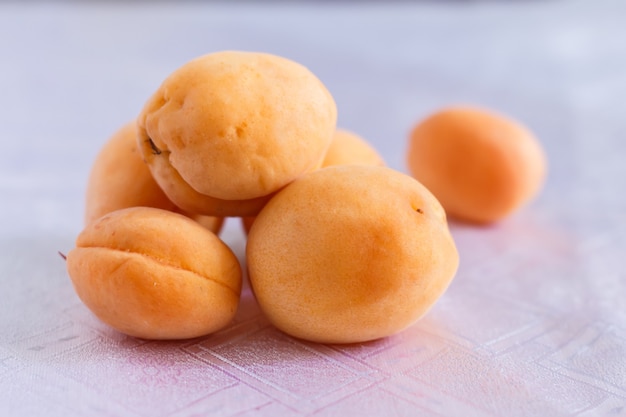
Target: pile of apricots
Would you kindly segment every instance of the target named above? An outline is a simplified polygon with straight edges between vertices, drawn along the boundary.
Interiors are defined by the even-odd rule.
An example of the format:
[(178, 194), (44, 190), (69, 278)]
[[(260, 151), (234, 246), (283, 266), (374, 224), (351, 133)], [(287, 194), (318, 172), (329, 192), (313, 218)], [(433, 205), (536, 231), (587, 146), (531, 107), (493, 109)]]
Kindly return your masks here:
[(239, 217), (247, 236), (245, 260), (250, 286), (262, 312), (275, 327), (292, 336), (320, 343), (355, 343), (381, 338), (401, 331), (421, 318), (448, 288), (459, 266), (459, 255), (448, 226), (448, 218), (479, 225), (496, 222), (512, 214), (538, 194), (546, 176), (546, 159), (538, 139), (518, 122), (488, 110), (471, 107), (451, 107), (437, 112), (416, 124), (409, 136), (406, 156), (409, 175), (387, 167), (381, 155), (362, 137), (337, 127), (336, 102), (321, 81), (304, 66), (283, 57), (257, 52), (224, 51), (201, 56), (187, 63), (168, 76), (138, 114), (110, 138), (94, 160), (86, 192), (85, 226), (66, 258), (68, 272), (77, 295), (98, 318), (124, 334), (147, 339), (182, 339), (203, 336), (227, 327), (238, 309), (243, 273), (238, 258), (218, 236), (226, 218)]

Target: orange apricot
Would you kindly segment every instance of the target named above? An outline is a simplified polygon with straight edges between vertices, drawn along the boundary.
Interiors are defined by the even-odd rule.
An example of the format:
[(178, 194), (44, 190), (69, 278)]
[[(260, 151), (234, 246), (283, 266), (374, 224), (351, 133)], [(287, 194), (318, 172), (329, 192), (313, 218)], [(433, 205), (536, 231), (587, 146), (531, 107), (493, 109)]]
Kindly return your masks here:
[(306, 175), (290, 184), (274, 196), (258, 215), (250, 231), (246, 249), (246, 256), (250, 282), (259, 305), (270, 321), (278, 328), (295, 337), (322, 343), (352, 343), (380, 338), (399, 332), (423, 316), (444, 292), (455, 275), (458, 264), (458, 252), (448, 229), (444, 210), (428, 190), (412, 177), (386, 167), (358, 165), (344, 165), (327, 167)]
[(337, 112), (334, 100), (320, 80), (305, 67), (288, 59), (264, 53), (225, 51), (201, 56), (185, 64), (168, 76), (160, 87), (146, 103), (138, 119), (140, 149), (157, 182), (172, 201), (189, 212), (219, 216), (251, 216), (256, 214), (274, 193), (298, 177), (319, 167), (329, 146), (336, 123)]
[(237, 309), (241, 288), (241, 269), (235, 255), (217, 236), (186, 216), (155, 208), (135, 207), (112, 212), (87, 225), (77, 238), (76, 245), (67, 255), (67, 269), (76, 292), (85, 305), (101, 320), (119, 331), (132, 336), (149, 339), (181, 339), (201, 336), (221, 329), (231, 321)]
[[(97, 155), (92, 166), (87, 185), (85, 205), (85, 224), (91, 223), (102, 216), (113, 211), (125, 208), (144, 206), (162, 209), (177, 212), (182, 212), (164, 193), (154, 179), (148, 167), (144, 162), (137, 146), (136, 121), (131, 121), (122, 127), (106, 142)], [(221, 217), (205, 216), (190, 214), (188, 215), (216, 234), (220, 232), (224, 219)]]
[(337, 165), (357, 164), (366, 165), (377, 165), (382, 166), (386, 165), (384, 160), (375, 148), (364, 139), (358, 135), (350, 131), (343, 129), (337, 129), (334, 134), (333, 139), (322, 164), (322, 167)]
[(416, 125), (410, 134), (407, 156), (407, 162), (410, 173), (427, 187), (438, 199), (450, 217), (473, 223), (490, 223), (500, 220), (514, 212), (538, 194), (544, 182), (547, 163), (541, 144), (529, 130), (519, 123), (507, 117), (485, 110), (468, 107), (457, 107), (445, 109), (435, 113)]

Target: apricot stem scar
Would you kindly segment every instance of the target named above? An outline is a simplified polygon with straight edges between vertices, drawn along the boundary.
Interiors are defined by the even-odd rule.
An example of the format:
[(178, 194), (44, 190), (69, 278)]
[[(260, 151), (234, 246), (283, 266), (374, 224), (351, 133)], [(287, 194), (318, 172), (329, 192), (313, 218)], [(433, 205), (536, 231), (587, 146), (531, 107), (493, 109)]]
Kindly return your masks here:
[(149, 144), (152, 150), (155, 155), (160, 155), (162, 152), (154, 143), (151, 138), (148, 138), (147, 141)]
[(421, 208), (417, 208), (416, 211), (421, 214), (423, 214), (423, 210)]

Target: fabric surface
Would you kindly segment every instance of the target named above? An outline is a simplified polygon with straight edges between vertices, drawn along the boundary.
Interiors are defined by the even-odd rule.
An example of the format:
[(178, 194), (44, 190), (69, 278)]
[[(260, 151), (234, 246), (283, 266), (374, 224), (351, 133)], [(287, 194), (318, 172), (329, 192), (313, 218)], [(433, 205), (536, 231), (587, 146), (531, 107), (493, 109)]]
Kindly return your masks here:
[[(626, 204), (625, 189), (626, 3), (618, 1), (384, 3), (321, 2), (231, 3), (0, 3), (0, 279), (3, 297), (0, 306), (0, 414), (63, 416), (349, 416), (626, 416)], [(415, 122), (442, 106), (458, 103), (480, 104), (515, 117), (536, 133), (549, 155), (549, 176), (542, 194), (523, 210), (495, 226), (477, 227), (451, 223), (462, 264), (452, 285), (427, 316), (402, 333), (377, 341), (352, 345), (322, 345), (295, 340), (274, 329), (261, 314), (246, 283), (235, 323), (215, 335), (179, 342), (151, 342), (123, 336), (98, 321), (77, 299), (58, 251), (68, 252), (82, 226), (86, 178), (96, 153), (113, 131), (137, 115), (147, 98), (171, 71), (200, 54), (227, 49), (266, 51), (287, 57), (306, 65), (323, 80), (337, 101), (340, 126), (363, 135), (378, 149), (391, 167), (405, 172), (406, 135)], [(244, 262), (245, 237), (237, 219), (229, 219), (221, 236)]]

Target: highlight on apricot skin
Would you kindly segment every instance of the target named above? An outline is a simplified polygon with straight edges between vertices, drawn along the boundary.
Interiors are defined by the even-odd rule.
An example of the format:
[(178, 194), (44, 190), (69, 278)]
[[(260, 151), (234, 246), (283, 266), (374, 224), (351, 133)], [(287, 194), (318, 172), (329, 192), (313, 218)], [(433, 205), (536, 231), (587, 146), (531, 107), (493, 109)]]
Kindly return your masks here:
[[(322, 167), (326, 167), (336, 165), (348, 165), (353, 164), (362, 165), (385, 166), (386, 164), (383, 158), (373, 146), (360, 136), (353, 132), (343, 129), (336, 129), (330, 146), (322, 163)], [(242, 227), (247, 235), (254, 221), (255, 216), (248, 216), (241, 219)]]
[(173, 72), (147, 102), (138, 118), (139, 147), (157, 182), (172, 201), (189, 212), (218, 216), (254, 216), (274, 193), (298, 177), (319, 167), (330, 144), (337, 117), (336, 105), (331, 95), (319, 79), (305, 67), (288, 59), (264, 53), (232, 51), (222, 51), (198, 57)]
[(488, 110), (469, 107), (454, 107), (438, 111), (416, 125), (410, 134), (407, 156), (408, 169), (413, 176), (421, 182), (436, 196), (450, 217), (463, 221), (480, 224), (496, 222), (510, 215), (532, 200), (540, 191), (545, 180), (547, 165), (546, 157), (540, 143), (532, 133), (521, 124), (507, 117)]
[(120, 209), (143, 206), (157, 208), (185, 214), (202, 224), (206, 228), (217, 234), (221, 229), (224, 221), (223, 217), (205, 216), (185, 213), (172, 202), (168, 198), (154, 179), (148, 167), (143, 160), (137, 145), (136, 121), (132, 120), (120, 128), (102, 147), (94, 160), (88, 180), (86, 192), (84, 225), (89, 224), (106, 214)]
[(346, 165), (327, 167), (302, 177), (281, 190), (260, 212), (251, 228), (246, 247), (246, 256), (250, 282), (259, 305), (270, 321), (278, 328), (295, 337), (322, 343), (354, 343), (380, 338), (399, 332), (423, 316), (444, 292), (455, 275), (458, 265), (458, 252), (448, 229), (445, 214), (439, 203), (426, 188), (409, 176), (386, 167)]
[(214, 332), (226, 326), (233, 318), (239, 302), (242, 273), (236, 256), (216, 235), (186, 216), (156, 208), (136, 207), (112, 212), (87, 225), (77, 238), (76, 247), (67, 254), (67, 269), (77, 295), (99, 319), (121, 332), (132, 336), (149, 339), (181, 339), (197, 337)]

